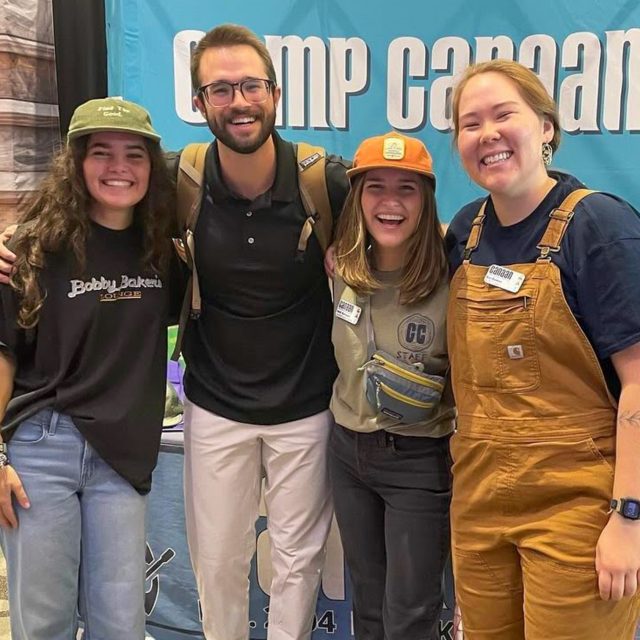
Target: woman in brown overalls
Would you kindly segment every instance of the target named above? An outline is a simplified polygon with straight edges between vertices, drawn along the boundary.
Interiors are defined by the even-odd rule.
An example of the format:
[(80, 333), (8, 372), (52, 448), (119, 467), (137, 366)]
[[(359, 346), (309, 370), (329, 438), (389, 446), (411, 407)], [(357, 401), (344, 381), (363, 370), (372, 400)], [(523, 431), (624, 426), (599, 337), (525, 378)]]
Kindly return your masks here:
[(572, 176), (546, 169), (561, 137), (556, 106), (534, 73), (512, 61), (496, 60), (468, 68), (454, 92), (453, 108), (455, 140), (465, 171), (489, 196), (463, 207), (451, 224), (446, 241), (454, 272), (448, 315), (448, 337), (459, 428), (452, 441), (454, 476), (452, 515), (453, 553), (457, 592), (467, 640), (632, 640), (639, 612), (638, 587), (640, 564), (640, 220), (637, 210), (613, 195), (589, 192)]

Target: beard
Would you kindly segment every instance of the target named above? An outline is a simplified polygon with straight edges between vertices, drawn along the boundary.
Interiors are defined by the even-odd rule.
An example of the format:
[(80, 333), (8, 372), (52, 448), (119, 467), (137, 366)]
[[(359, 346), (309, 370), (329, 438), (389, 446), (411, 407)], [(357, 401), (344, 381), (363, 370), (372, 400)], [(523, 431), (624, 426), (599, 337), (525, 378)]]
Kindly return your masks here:
[[(262, 147), (271, 136), (275, 126), (276, 113), (275, 109), (268, 111), (260, 109), (258, 113), (234, 112), (222, 117), (216, 118), (212, 112), (207, 111), (207, 123), (210, 130), (219, 142), (234, 152), (242, 154), (252, 154)], [(227, 127), (232, 127), (231, 121), (235, 118), (244, 116), (253, 116), (260, 125), (258, 132), (253, 136), (249, 138), (237, 138), (233, 134)]]

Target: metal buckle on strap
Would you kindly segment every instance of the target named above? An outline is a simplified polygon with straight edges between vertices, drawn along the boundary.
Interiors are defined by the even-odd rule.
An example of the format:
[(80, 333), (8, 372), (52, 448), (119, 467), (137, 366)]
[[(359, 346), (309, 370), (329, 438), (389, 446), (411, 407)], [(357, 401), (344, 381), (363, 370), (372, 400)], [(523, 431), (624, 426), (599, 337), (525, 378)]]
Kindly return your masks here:
[(560, 251), (560, 247), (555, 247), (544, 244), (545, 245), (539, 244), (535, 246), (541, 251), (541, 257), (547, 257), (550, 252), (554, 252), (555, 253)]
[(552, 251), (557, 251), (560, 249), (553, 249), (547, 245), (543, 246), (537, 245), (537, 248), (541, 251), (540, 255), (537, 260), (538, 261), (550, 261), (551, 257), (550, 259), (549, 253)]
[(471, 254), (478, 246), (481, 232), (486, 214), (482, 213), (477, 215), (474, 219), (471, 226), (467, 242), (463, 255), (463, 260), (469, 260)]
[(549, 217), (560, 221), (567, 222), (571, 220), (574, 215), (574, 210), (568, 211), (568, 212), (564, 210), (556, 208), (549, 213)]

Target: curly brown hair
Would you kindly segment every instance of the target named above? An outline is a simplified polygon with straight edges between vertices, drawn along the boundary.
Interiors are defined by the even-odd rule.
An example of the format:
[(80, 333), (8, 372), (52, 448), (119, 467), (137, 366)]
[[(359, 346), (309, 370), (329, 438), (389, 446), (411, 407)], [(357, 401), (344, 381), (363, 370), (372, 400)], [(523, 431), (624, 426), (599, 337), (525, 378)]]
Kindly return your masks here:
[[(400, 304), (409, 305), (424, 299), (440, 284), (447, 273), (447, 263), (442, 230), (438, 217), (433, 183), (427, 176), (420, 176), (422, 191), (422, 209), (417, 227), (409, 241), (399, 286), (400, 292)], [(374, 275), (369, 246), (371, 240), (366, 228), (361, 203), (362, 194), (366, 172), (355, 177), (339, 218), (335, 236), (337, 239), (335, 249), (336, 273), (359, 295), (369, 295), (381, 288), (381, 284)]]
[[(19, 298), (18, 325), (28, 330), (37, 324), (46, 293), (41, 290), (38, 280), (39, 271), (46, 266), (46, 254), (65, 250), (73, 252), (79, 275), (86, 267), (86, 241), (90, 226), (88, 212), (91, 199), (84, 180), (83, 167), (89, 136), (83, 136), (69, 142), (52, 160), (48, 174), (41, 183), (36, 196), (26, 207), (20, 218), (20, 225), (11, 249), (16, 253), (15, 268), (10, 280), (11, 286), (17, 291)], [(143, 139), (149, 154), (151, 167), (147, 193), (134, 209), (134, 223), (143, 231), (143, 245), (142, 268), (146, 271), (161, 274), (166, 272), (171, 250), (170, 238), (175, 209), (175, 185), (170, 175), (159, 143), (144, 137)]]

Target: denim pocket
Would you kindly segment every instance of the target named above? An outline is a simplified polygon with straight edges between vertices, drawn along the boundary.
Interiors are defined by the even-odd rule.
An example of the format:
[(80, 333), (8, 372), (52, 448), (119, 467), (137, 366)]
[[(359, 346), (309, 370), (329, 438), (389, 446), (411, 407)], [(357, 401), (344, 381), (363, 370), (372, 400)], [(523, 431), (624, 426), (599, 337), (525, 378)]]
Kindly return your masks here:
[(23, 421), (16, 429), (11, 438), (9, 445), (30, 444), (34, 444), (43, 440), (46, 434), (41, 415), (35, 414), (37, 415)]
[(443, 438), (420, 437), (392, 434), (391, 439), (392, 449), (397, 455), (411, 457), (430, 455), (446, 457), (446, 447), (443, 447)]

